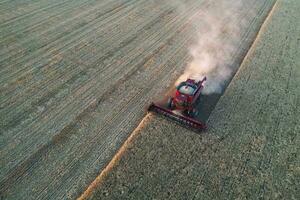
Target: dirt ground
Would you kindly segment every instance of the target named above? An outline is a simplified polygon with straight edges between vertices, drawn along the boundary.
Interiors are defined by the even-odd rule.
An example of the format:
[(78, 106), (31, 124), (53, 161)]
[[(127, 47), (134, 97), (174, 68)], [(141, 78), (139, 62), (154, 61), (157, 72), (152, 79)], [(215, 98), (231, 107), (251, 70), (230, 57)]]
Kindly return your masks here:
[(90, 192), (92, 192), (91, 199), (299, 199), (300, 164), (299, 139), (300, 127), (299, 123), (300, 113), (300, 48), (300, 40), (299, 36), (300, 28), (300, 2), (296, 0), (279, 0), (263, 26), (256, 40), (231, 83), (211, 114), (208, 121), (209, 130), (200, 135), (179, 126), (153, 114), (147, 115), (140, 127), (122, 150), (114, 159), (108, 170), (101, 174), (93, 184)]
[[(187, 50), (195, 40), (195, 33), (205, 30), (206, 25), (197, 21), (202, 13), (218, 7), (218, 1), (208, 0), (187, 0), (181, 1), (184, 6), (179, 8), (168, 0), (138, 0), (134, 1), (124, 0), (91, 1), (83, 0), (78, 1), (60, 0), (46, 1), (28, 0), (24, 1), (0, 1), (0, 73), (0, 166), (0, 196), (6, 199), (40, 199), (72, 199), (81, 195), (99, 173), (103, 170), (124, 142), (138, 125), (145, 114), (145, 109), (149, 103), (167, 91), (184, 69), (191, 58)], [(238, 47), (232, 57), (232, 68), (237, 69), (271, 7), (275, 1), (245, 0), (243, 6), (237, 14), (242, 20), (236, 25), (241, 27), (241, 38), (236, 38), (228, 33), (224, 35), (225, 39), (236, 40)], [(168, 130), (187, 131), (155, 117), (151, 121), (152, 126), (165, 123), (167, 129), (152, 131), (151, 135)], [(207, 119), (219, 97), (202, 102), (208, 105), (202, 119)], [(150, 143), (142, 152), (150, 156), (153, 150)], [(195, 137), (195, 142), (203, 137), (202, 136), (181, 135)]]

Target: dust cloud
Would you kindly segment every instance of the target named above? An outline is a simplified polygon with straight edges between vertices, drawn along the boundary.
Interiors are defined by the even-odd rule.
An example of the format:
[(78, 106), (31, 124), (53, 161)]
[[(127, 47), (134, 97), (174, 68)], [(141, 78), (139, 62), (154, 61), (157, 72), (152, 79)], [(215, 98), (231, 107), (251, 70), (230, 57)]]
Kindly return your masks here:
[[(233, 71), (232, 67), (233, 63), (233, 56), (238, 47), (241, 36), (240, 30), (245, 24), (238, 13), (242, 10), (245, 0), (216, 0), (214, 1), (209, 1), (207, 8), (204, 9), (194, 21), (194, 25), (197, 31), (197, 38), (190, 48), (189, 51), (192, 58), (191, 62), (187, 66), (184, 72), (176, 82), (176, 85), (188, 78), (192, 78), (200, 81), (204, 76), (208, 77), (202, 94), (222, 93), (227, 82), (231, 78)], [(184, 10), (185, 7), (181, 2), (179, 11)]]

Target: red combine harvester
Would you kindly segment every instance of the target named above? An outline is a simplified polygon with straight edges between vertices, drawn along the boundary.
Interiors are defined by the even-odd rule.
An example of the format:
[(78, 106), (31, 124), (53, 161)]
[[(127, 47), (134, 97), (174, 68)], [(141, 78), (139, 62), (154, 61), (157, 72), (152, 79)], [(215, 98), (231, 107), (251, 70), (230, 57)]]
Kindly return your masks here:
[(192, 79), (188, 79), (184, 82), (180, 83), (176, 88), (176, 92), (175, 92), (174, 96), (169, 98), (166, 106), (161, 106), (157, 104), (153, 103), (149, 106), (148, 110), (162, 115), (167, 117), (186, 127), (192, 128), (193, 130), (200, 131), (206, 129), (206, 125), (203, 123), (195, 119), (197, 112), (195, 105), (198, 99), (203, 88), (203, 84), (206, 80), (205, 76), (201, 81), (197, 82)]

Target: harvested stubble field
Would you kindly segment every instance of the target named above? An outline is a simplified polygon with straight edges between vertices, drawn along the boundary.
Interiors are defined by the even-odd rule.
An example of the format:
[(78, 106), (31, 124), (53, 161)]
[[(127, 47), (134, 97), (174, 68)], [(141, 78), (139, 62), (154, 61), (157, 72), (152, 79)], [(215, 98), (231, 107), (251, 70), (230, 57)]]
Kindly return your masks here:
[[(43, 0), (39, 1), (33, 0), (19, 1), (0, 1), (0, 68), (0, 121), (0, 162), (1, 166), (0, 177), (1, 198), (10, 199), (57, 199), (74, 198), (80, 195), (109, 162), (143, 117), (148, 103), (165, 92), (181, 73), (190, 59), (188, 48), (194, 41), (196, 33), (205, 31), (206, 25), (198, 22), (202, 13), (218, 7), (218, 1), (208, 0), (183, 0), (184, 7), (179, 7), (168, 0), (150, 0), (131, 1), (127, 0), (87, 1), (56, 0), (50, 1)], [(124, 185), (134, 197), (143, 187), (144, 182), (135, 182), (137, 177), (148, 169), (166, 181), (153, 176), (151, 180), (146, 174), (144, 181), (153, 185), (153, 193), (158, 194), (158, 186), (166, 183), (163, 195), (172, 190), (168, 186), (174, 180), (174, 187), (180, 187), (186, 179), (175, 182), (182, 174), (191, 158), (195, 158), (194, 148), (187, 154), (186, 146), (189, 142), (198, 148), (213, 149), (208, 143), (215, 140), (216, 134), (209, 134), (207, 138), (196, 136), (160, 118), (152, 117), (150, 124), (145, 127), (137, 140), (133, 143), (136, 154), (125, 156), (123, 164), (133, 167), (130, 172), (132, 180), (122, 175), (121, 171), (119, 176), (131, 184), (131, 189)], [(241, 37), (237, 38), (229, 33), (224, 33), (224, 40), (236, 40), (237, 47), (231, 58), (231, 67), (236, 70), (275, 0), (261, 0), (244, 1), (244, 6), (236, 14), (242, 19), (235, 24), (240, 27)], [(135, 171), (136, 167), (143, 166), (146, 158), (151, 158), (154, 154), (158, 155), (141, 171)], [(121, 186), (115, 183), (115, 193), (104, 193), (116, 195)], [(209, 156), (207, 150), (200, 163)], [(225, 141), (229, 141), (232, 135), (228, 134)], [(214, 128), (214, 116), (210, 121)], [(177, 146), (179, 141), (183, 141), (182, 146)], [(122, 161), (118, 167), (122, 170)], [(186, 192), (193, 189), (185, 188)], [(140, 145), (146, 145), (142, 150)], [(187, 186), (195, 182), (191, 181)]]
[(300, 113), (300, 11), (300, 0), (279, 0), (263, 26), (255, 42), (243, 62), (239, 70), (221, 98), (210, 116), (208, 122), (209, 130), (201, 135), (180, 127), (160, 117), (148, 114), (141, 125), (108, 167), (106, 171), (99, 176), (83, 197), (89, 197), (93, 199), (299, 199), (300, 167), (299, 147), (300, 143), (300, 127), (299, 123)]

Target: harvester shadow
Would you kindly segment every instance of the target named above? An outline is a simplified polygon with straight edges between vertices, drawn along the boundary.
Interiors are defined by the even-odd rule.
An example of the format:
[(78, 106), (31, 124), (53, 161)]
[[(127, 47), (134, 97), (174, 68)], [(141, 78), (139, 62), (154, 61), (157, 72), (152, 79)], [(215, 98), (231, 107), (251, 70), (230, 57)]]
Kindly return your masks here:
[(207, 121), (211, 113), (215, 107), (220, 98), (222, 94), (218, 93), (212, 93), (214, 94), (209, 94), (207, 95), (201, 94), (199, 99), (196, 104), (196, 108), (198, 112), (196, 119), (200, 121), (205, 122)]

